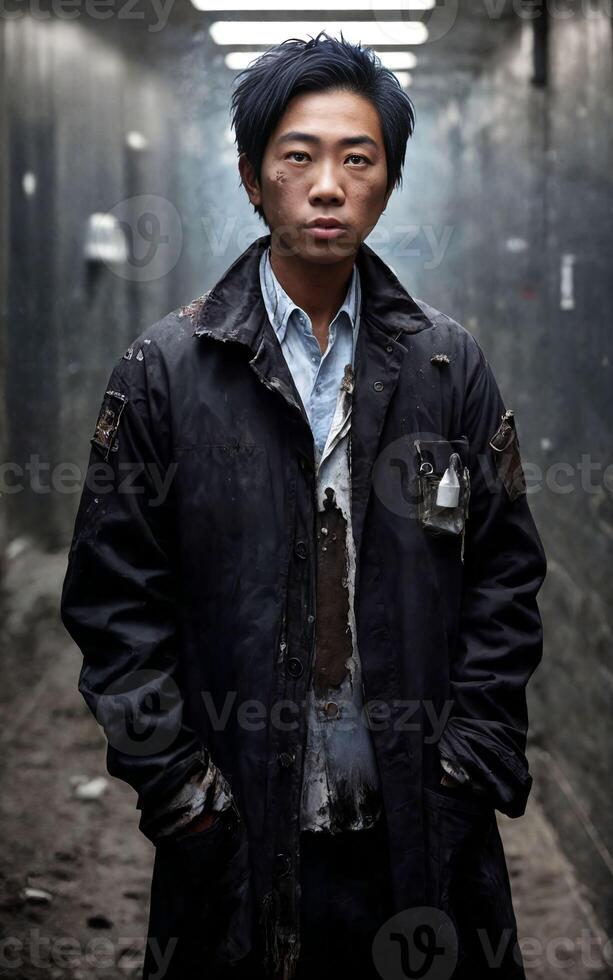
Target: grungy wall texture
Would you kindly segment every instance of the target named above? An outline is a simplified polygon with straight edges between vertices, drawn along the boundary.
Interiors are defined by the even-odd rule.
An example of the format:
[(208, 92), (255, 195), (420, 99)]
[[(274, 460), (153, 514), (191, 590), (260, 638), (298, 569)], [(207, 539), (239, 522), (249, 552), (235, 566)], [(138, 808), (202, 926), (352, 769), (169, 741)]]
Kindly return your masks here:
[[(172, 104), (157, 76), (136, 55), (113, 43), (113, 35), (98, 36), (79, 21), (21, 18), (4, 23), (6, 125), (9, 148), (7, 181), (9, 198), (8, 233), (10, 244), (6, 350), (9, 367), (7, 378), (8, 459), (22, 470), (22, 478), (10, 476), (15, 489), (5, 498), (13, 535), (28, 533), (49, 546), (59, 546), (69, 533), (77, 500), (71, 466), (83, 467), (98, 408), (111, 366), (133, 335), (172, 304), (173, 273), (148, 281), (136, 281), (102, 263), (88, 263), (85, 253), (89, 215), (113, 209), (133, 196), (144, 193), (172, 201), (175, 196), (170, 159), (175, 147)], [(143, 154), (129, 147), (127, 133), (145, 128), (150, 151)]]
[[(5, 106), (6, 93), (4, 45), (3, 40), (3, 26), (0, 22), (0, 394), (6, 391), (6, 337), (7, 321), (8, 229), (6, 219), (8, 204), (8, 190), (7, 155), (1, 148), (6, 146), (7, 132), (7, 114)], [(5, 571), (5, 556), (8, 534), (6, 508), (0, 505), (0, 581)], [(0, 459), (5, 460), (7, 456), (7, 439), (4, 397), (0, 401)]]
[[(460, 321), (478, 338), (493, 366), (508, 406), (515, 410), (532, 506), (548, 555), (548, 577), (540, 597), (546, 632), (545, 656), (529, 688), (531, 723), (530, 755), (538, 791), (568, 853), (609, 929), (613, 926), (613, 820), (611, 815), (613, 690), (611, 616), (613, 589), (609, 567), (613, 538), (613, 407), (611, 373), (613, 366), (613, 293), (611, 289), (613, 116), (612, 40), (610, 19), (602, 16), (551, 19), (549, 84), (541, 90), (531, 86), (532, 29), (529, 21), (518, 27), (469, 90), (421, 118), (415, 141), (429, 152), (408, 154), (407, 199), (389, 218), (391, 226), (409, 211), (411, 222), (433, 229), (432, 241), (451, 235), (439, 263), (431, 269), (427, 247), (407, 264), (408, 288)], [(392, 251), (390, 263), (402, 268)]]

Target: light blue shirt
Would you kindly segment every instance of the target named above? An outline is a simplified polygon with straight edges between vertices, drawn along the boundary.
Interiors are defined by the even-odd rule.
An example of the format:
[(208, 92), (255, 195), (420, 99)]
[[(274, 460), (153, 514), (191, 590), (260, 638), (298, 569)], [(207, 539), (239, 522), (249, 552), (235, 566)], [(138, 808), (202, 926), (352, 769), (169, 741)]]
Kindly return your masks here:
[(260, 262), (260, 282), (265, 306), (301, 398), (313, 432), (317, 459), (316, 502), (318, 514), (318, 564), (328, 550), (326, 537), (330, 516), (326, 517), (326, 502), (331, 491), (336, 511), (333, 525), (339, 527), (338, 512), (345, 521), (345, 577), (338, 585), (347, 590), (348, 610), (347, 630), (351, 637), (350, 654), (345, 662), (345, 674), (341, 681), (316, 695), (314, 685), (310, 686), (307, 701), (308, 729), (301, 800), (300, 830), (338, 832), (368, 828), (379, 818), (381, 810), (378, 772), (371, 735), (364, 721), (362, 678), (354, 610), (355, 552), (351, 520), (350, 427), (354, 372), (345, 370), (347, 364), (353, 367), (360, 315), (361, 290), (359, 273), (355, 264), (344, 302), (330, 323), (327, 349), (322, 354), (307, 314), (293, 302), (275, 277), (267, 249)]
[(262, 295), (270, 321), (280, 342), (281, 348), (303, 403), (320, 455), (324, 449), (336, 406), (339, 387), (346, 363), (353, 364), (359, 325), (361, 301), (361, 287), (358, 269), (354, 263), (352, 277), (343, 303), (330, 324), (327, 348), (322, 355), (319, 343), (313, 332), (310, 318), (288, 295), (274, 274), (270, 260), (270, 247), (261, 256), (259, 271)]

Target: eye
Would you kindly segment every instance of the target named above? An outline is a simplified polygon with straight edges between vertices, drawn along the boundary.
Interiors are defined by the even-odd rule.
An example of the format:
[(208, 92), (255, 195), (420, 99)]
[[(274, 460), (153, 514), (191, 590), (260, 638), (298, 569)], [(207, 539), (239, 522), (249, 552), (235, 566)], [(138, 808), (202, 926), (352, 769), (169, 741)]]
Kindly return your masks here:
[[(309, 155), (302, 151), (291, 151), (290, 153), (286, 154), (286, 158), (289, 157), (293, 157), (297, 156), (306, 157)], [(303, 162), (301, 161), (295, 161), (298, 162)]]
[(346, 159), (351, 159), (361, 161), (365, 163), (369, 163), (370, 162), (365, 156), (357, 154), (352, 154)]

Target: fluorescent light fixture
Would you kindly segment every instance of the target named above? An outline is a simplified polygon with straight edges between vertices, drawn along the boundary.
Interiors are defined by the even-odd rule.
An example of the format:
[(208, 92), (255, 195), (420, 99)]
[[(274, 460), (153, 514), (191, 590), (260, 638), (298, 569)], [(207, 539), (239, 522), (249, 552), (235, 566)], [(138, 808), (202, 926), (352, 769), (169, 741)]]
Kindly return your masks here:
[[(315, 11), (344, 11), (383, 10), (387, 11), (398, 10), (405, 12), (432, 10), (435, 6), (435, 0), (387, 0), (329, 0), (314, 0), (313, 4), (303, 3), (304, 9), (311, 9)], [(244, 0), (192, 0), (193, 6), (201, 12), (226, 12), (230, 11), (250, 13), (254, 10), (265, 11), (279, 11), (288, 12), (287, 0), (256, 0), (255, 4), (250, 5)], [(301, 0), (295, 5), (300, 8)]]
[(411, 74), (407, 71), (395, 71), (394, 74), (400, 83), (403, 87), (407, 87), (411, 84), (412, 80)]
[(226, 67), (232, 70), (240, 71), (247, 67), (250, 63), (262, 54), (265, 49), (261, 51), (233, 51), (226, 54), (224, 59)]
[[(405, 71), (416, 67), (417, 61), (416, 55), (411, 51), (376, 51), (384, 66), (392, 70), (400, 69)], [(240, 71), (244, 69), (261, 54), (264, 52), (265, 48), (260, 51), (233, 51), (226, 54), (224, 59), (226, 67), (231, 70)]]
[(308, 21), (215, 21), (209, 28), (210, 35), (215, 43), (221, 45), (271, 45), (278, 44), (290, 37), (316, 36), (324, 28), (329, 34), (339, 36), (341, 29), (344, 37), (351, 43), (361, 43), (368, 46), (383, 45), (404, 45), (425, 43), (428, 37), (428, 29), (421, 21), (342, 21), (338, 22)]
[(392, 70), (400, 69), (405, 70), (415, 68), (417, 63), (417, 56), (411, 51), (376, 51), (376, 53), (381, 60), (384, 66)]

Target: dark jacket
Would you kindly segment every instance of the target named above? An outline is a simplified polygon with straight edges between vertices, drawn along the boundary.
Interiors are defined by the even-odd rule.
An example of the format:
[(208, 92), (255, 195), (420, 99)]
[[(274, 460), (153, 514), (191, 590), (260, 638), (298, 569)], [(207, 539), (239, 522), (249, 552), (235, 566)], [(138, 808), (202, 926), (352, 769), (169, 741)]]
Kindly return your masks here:
[[(143, 332), (113, 368), (96, 428), (62, 595), (61, 617), (85, 656), (78, 687), (108, 735), (108, 771), (135, 787), (143, 831), (157, 844), (149, 932), (163, 947), (174, 936), (176, 971), (164, 974), (186, 980), (206, 962), (208, 974), (261, 949), (277, 974), (290, 976), (299, 944), (299, 810), (305, 713), (315, 631), (314, 445), (306, 415), (262, 302), (257, 266), (270, 235), (253, 242), (206, 295)], [(473, 336), (451, 318), (412, 298), (385, 263), (364, 243), (357, 255), (363, 290), (362, 320), (356, 348), (351, 437), (352, 513), (357, 560), (355, 606), (364, 688), (380, 775), (396, 911), (425, 907), (444, 911), (457, 934), (459, 961), (473, 978), (487, 972), (476, 930), (484, 930), (494, 951), (502, 940), (507, 950), (493, 976), (522, 979), (510, 887), (494, 810), (521, 817), (531, 786), (526, 757), (526, 685), (542, 655), (542, 631), (536, 597), (546, 572), (545, 555), (528, 506), (513, 416), (505, 407), (489, 364)], [(229, 781), (240, 818), (191, 837), (156, 839), (155, 814), (190, 776), (205, 769), (209, 757)], [(454, 450), (471, 478), (465, 534), (439, 534), (424, 521), (417, 468), (425, 458), (439, 481)], [(440, 754), (463, 766), (488, 793), (440, 785)], [(145, 976), (156, 972), (148, 949)], [(445, 719), (441, 738), (432, 718)]]

